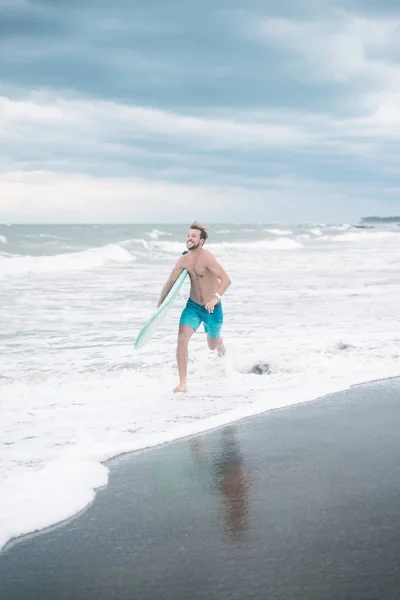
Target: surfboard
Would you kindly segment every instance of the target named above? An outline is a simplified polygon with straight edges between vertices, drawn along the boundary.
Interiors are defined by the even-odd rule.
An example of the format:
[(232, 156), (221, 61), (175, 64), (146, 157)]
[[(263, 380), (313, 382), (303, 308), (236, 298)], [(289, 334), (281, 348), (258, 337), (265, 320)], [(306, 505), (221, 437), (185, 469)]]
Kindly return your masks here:
[(168, 294), (161, 305), (156, 311), (148, 320), (140, 331), (134, 344), (134, 349), (139, 349), (145, 345), (164, 319), (172, 305), (187, 276), (188, 271), (184, 268), (176, 280)]

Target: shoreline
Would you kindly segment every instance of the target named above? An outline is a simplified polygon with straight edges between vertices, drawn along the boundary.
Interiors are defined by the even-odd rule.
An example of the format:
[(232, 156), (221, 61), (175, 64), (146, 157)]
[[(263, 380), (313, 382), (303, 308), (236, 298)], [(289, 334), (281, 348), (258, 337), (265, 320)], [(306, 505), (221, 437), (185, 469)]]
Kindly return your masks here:
[(8, 600), (107, 600), (111, 598), (145, 600), (157, 597), (174, 600), (213, 598), (223, 600), (244, 598), (284, 600), (335, 600), (342, 597), (357, 600), (392, 600), (400, 584), (397, 556), (400, 549), (400, 508), (398, 501), (400, 474), (398, 429), (400, 425), (400, 378), (391, 378), (332, 394), (317, 400), (268, 412), (216, 430), (141, 452), (130, 453), (111, 459), (109, 486), (100, 490), (90, 508), (64, 523), (15, 541), (0, 556), (0, 595)]
[(222, 413), (216, 418), (222, 422), (209, 428), (182, 434), (176, 437), (174, 433), (171, 437), (167, 436), (165, 440), (160, 442), (120, 452), (103, 460), (100, 464), (107, 468), (107, 483), (93, 489), (93, 498), (80, 510), (63, 519), (42, 528), (19, 535), (11, 538), (2, 546), (0, 546), (0, 557), (12, 547), (28, 539), (49, 533), (57, 528), (66, 526), (73, 520), (81, 517), (92, 506), (100, 492), (107, 489), (109, 482), (109, 477), (113, 462), (125, 457), (164, 448), (172, 444), (190, 439), (194, 437), (210, 434), (223, 428), (232, 425), (239, 425), (249, 419), (260, 418), (274, 412), (307, 405), (327, 399), (338, 394), (342, 394), (352, 389), (377, 384), (383, 383), (394, 380), (400, 380), (400, 375), (392, 376), (370, 380), (363, 382), (352, 384), (338, 390), (307, 400), (300, 400), (294, 403), (286, 405), (263, 409), (259, 412), (255, 412), (247, 415), (226, 419), (227, 413)]

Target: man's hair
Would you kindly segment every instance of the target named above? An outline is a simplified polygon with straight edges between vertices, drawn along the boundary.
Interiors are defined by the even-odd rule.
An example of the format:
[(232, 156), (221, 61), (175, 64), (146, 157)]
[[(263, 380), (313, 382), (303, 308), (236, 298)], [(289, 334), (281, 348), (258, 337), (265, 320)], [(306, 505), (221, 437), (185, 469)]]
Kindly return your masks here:
[(207, 240), (209, 236), (206, 226), (197, 221), (195, 221), (190, 227), (190, 229), (200, 230), (200, 239), (204, 240), (205, 241)]

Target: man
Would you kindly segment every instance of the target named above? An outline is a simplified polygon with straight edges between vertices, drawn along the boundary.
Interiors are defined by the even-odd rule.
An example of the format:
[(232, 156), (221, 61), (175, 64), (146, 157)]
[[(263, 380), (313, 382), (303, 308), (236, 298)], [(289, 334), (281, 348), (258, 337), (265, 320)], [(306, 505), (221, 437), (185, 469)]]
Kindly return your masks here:
[(211, 253), (203, 247), (209, 236), (205, 226), (196, 221), (190, 227), (186, 236), (186, 246), (188, 251), (180, 257), (162, 291), (157, 306), (160, 306), (183, 269), (187, 269), (191, 282), (190, 296), (180, 318), (177, 349), (177, 361), (179, 376), (179, 385), (172, 391), (185, 393), (187, 390), (188, 343), (193, 334), (203, 321), (207, 337), (208, 346), (212, 350), (217, 350), (219, 355), (223, 356), (226, 352), (221, 335), (221, 331), (223, 323), (223, 314), (221, 302), (221, 297), (227, 289), (231, 282), (226, 272)]

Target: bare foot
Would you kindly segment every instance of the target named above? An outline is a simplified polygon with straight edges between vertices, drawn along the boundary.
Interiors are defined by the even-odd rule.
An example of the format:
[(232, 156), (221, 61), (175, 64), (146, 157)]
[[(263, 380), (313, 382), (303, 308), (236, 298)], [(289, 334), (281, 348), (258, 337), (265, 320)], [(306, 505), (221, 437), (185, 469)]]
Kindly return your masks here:
[(187, 391), (187, 385), (185, 384), (179, 384), (178, 386), (174, 388), (173, 392), (176, 393), (186, 393)]
[(217, 350), (218, 356), (221, 357), (225, 356), (226, 354), (226, 349), (223, 343), (222, 343), (218, 346)]

